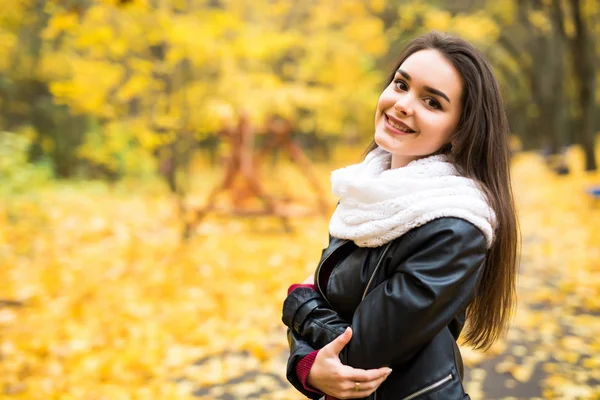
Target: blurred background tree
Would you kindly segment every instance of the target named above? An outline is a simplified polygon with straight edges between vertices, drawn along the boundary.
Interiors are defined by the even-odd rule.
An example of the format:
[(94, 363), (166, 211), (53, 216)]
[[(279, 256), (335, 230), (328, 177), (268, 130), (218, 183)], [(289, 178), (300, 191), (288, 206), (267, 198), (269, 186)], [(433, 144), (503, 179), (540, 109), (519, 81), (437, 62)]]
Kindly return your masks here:
[(296, 138), (314, 155), (318, 147), (328, 150), (338, 142), (365, 142), (371, 136), (373, 112), (384, 80), (406, 39), (433, 29), (456, 33), (477, 45), (489, 57), (500, 78), (513, 133), (525, 149), (542, 149), (548, 154), (558, 154), (563, 147), (577, 143), (585, 149), (585, 169), (595, 170), (594, 143), (600, 124), (596, 116), (600, 102), (599, 65), (600, 6), (595, 0), (419, 1), (376, 0), (364, 1), (315, 0), (299, 3), (286, 0), (258, 0), (253, 2), (204, 0), (22, 0), (0, 10), (0, 130), (32, 135), (29, 158), (31, 162), (49, 162), (57, 178), (100, 178), (113, 181), (125, 176), (161, 174), (171, 191), (181, 197), (187, 190), (189, 165), (197, 150), (205, 150), (215, 163), (219, 144), (218, 133), (244, 110), (249, 113), (258, 133), (257, 145), (264, 143), (264, 122), (272, 115), (280, 115), (292, 121)]

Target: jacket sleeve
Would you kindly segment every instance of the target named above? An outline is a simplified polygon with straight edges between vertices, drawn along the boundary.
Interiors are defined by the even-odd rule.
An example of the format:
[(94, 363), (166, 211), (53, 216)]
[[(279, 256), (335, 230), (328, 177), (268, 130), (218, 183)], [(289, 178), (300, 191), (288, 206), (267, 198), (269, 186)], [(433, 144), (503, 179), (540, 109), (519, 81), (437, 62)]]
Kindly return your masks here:
[(336, 311), (332, 310), (318, 291), (304, 287), (296, 287), (288, 296), (284, 302), (283, 306), (282, 319), (283, 323), (312, 347), (318, 350), (328, 344), (344, 332), (344, 330), (351, 324), (340, 316)]
[[(400, 253), (410, 255), (398, 258), (396, 251), (386, 257), (388, 278), (371, 290), (355, 311), (351, 324), (353, 336), (350, 342), (339, 355), (342, 363), (357, 368), (369, 369), (403, 363), (408, 360), (448, 325), (455, 315), (463, 311), (473, 298), (487, 250), (485, 236), (473, 225), (457, 218), (442, 218), (414, 230), (402, 244), (407, 247)], [(348, 326), (337, 314), (323, 306), (312, 303), (317, 306), (307, 313), (295, 314), (293, 324), (308, 343), (330, 340), (336, 337)]]
[(298, 376), (297, 371), (297, 364), (305, 357), (316, 350), (312, 347), (296, 333), (292, 330), (288, 328), (287, 333), (288, 342), (290, 350), (290, 355), (287, 362), (286, 375), (287, 380), (301, 393), (308, 398), (313, 399), (318, 399), (322, 397), (323, 393), (307, 390)]

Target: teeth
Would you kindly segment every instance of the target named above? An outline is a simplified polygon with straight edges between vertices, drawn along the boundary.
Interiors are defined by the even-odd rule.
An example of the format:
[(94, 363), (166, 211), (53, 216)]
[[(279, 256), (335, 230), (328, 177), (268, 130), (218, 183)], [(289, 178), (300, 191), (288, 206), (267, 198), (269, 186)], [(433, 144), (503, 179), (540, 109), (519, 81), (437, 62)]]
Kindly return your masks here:
[(388, 118), (388, 120), (392, 126), (399, 130), (403, 132), (408, 133), (412, 132), (412, 130), (406, 128), (396, 124), (392, 120)]

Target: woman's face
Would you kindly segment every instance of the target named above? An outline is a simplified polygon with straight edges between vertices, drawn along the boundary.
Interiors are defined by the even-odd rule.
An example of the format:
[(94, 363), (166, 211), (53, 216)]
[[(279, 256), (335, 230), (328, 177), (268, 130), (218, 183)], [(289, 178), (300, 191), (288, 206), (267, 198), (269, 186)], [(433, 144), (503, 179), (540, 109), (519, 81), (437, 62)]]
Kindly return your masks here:
[(437, 50), (429, 49), (415, 52), (404, 61), (396, 72), (393, 80), (380, 96), (377, 107), (375, 119), (375, 141), (379, 146), (392, 154), (392, 168), (402, 167), (412, 161), (434, 153), (450, 141), (459, 121), (462, 110), (461, 99), (463, 87), (462, 78), (454, 66)]

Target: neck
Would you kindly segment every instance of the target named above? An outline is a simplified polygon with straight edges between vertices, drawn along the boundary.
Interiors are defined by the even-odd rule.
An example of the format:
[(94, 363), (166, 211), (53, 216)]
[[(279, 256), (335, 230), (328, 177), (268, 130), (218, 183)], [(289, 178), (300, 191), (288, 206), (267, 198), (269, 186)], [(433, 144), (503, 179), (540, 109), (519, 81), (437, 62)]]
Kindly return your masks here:
[(412, 156), (403, 156), (395, 154), (392, 154), (391, 161), (390, 169), (392, 169), (404, 167), (410, 163), (410, 162), (424, 157)]

